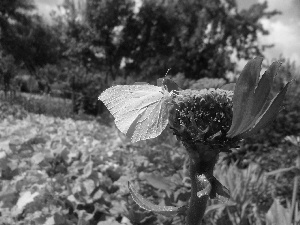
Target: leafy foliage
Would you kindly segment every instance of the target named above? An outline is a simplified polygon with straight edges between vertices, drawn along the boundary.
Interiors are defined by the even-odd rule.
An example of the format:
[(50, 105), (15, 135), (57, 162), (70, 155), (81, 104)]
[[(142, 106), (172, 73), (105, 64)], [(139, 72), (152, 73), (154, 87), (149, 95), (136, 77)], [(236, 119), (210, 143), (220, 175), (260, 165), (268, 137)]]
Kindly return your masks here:
[[(106, 210), (114, 208), (110, 203), (116, 201), (110, 194), (114, 193), (120, 188), (112, 183), (120, 178), (120, 168), (111, 161), (107, 162), (107, 154), (111, 156), (117, 143), (108, 143), (103, 140), (115, 135), (113, 131), (107, 132), (104, 127), (100, 127), (92, 123), (67, 121), (41, 116), (30, 115), (23, 120), (13, 120), (8, 117), (2, 121), (2, 127), (9, 125), (9, 130), (5, 129), (1, 132), (2, 139), (1, 144), (2, 151), (1, 164), (2, 176), (1, 187), (1, 205), (2, 223), (16, 224), (24, 222), (35, 221), (36, 224), (43, 224), (50, 220), (54, 220), (56, 224), (63, 223), (68, 224), (75, 220), (82, 219), (92, 221), (96, 219), (105, 218)], [(121, 210), (120, 205), (116, 204), (117, 213)], [(91, 203), (99, 204), (98, 209)], [(77, 137), (73, 136), (75, 132), (79, 133)], [(92, 130), (94, 134), (86, 134)]]
[[(191, 184), (188, 175), (188, 164), (184, 150), (180, 143), (171, 136), (171, 130), (167, 129), (156, 139), (134, 145), (128, 142), (116, 129), (103, 126), (98, 124), (94, 121), (75, 121), (71, 119), (62, 119), (31, 114), (26, 112), (20, 108), (12, 107), (8, 104), (4, 104), (0, 107), (2, 118), (0, 124), (1, 130), (0, 153), (1, 171), (0, 208), (2, 224), (75, 224), (79, 223), (88, 224), (132, 224), (179, 225), (184, 223), (184, 218), (179, 215), (169, 218), (154, 215), (139, 208), (129, 196), (127, 182), (134, 180), (133, 184), (137, 188), (137, 180), (140, 193), (156, 204), (180, 207), (188, 202)], [(227, 204), (211, 201), (205, 220), (205, 224), (218, 224), (218, 220), (225, 224), (237, 224), (233, 221), (245, 220), (254, 222), (265, 221), (264, 216), (272, 204), (272, 191), (276, 183), (267, 181), (259, 167), (251, 165), (247, 170), (241, 170), (232, 165), (228, 167), (220, 165), (214, 174), (229, 188), (233, 196)], [(275, 218), (270, 210), (268, 219)]]
[[(232, 154), (226, 157), (229, 161), (233, 161), (237, 162), (239, 167), (243, 168), (247, 167), (250, 162), (255, 162), (260, 164), (264, 170), (269, 172), (281, 168), (289, 167), (294, 164), (294, 160), (297, 155), (295, 151), (288, 142), (284, 141), (284, 137), (291, 135), (300, 135), (299, 113), (300, 107), (298, 100), (300, 96), (298, 74), (292, 62), (286, 61), (281, 67), (274, 81), (274, 85), (272, 91), (274, 93), (281, 89), (287, 81), (293, 77), (296, 79), (291, 86), (290, 86), (283, 103), (283, 107), (276, 118), (276, 120), (267, 127), (261, 130), (258, 134), (246, 139), (241, 145), (238, 151), (233, 150)], [(286, 198), (291, 198), (292, 180), (294, 177), (293, 173), (287, 173), (283, 176), (274, 179), (272, 182), (276, 183), (276, 195), (281, 198), (284, 203)], [(270, 154), (273, 156), (270, 158)]]
[[(116, 130), (101, 126), (94, 122), (74, 121), (70, 119), (64, 120), (30, 114), (21, 120), (8, 115), (1, 123), (1, 188), (0, 195), (1, 209), (1, 224), (15, 224), (28, 223), (33, 220), (35, 224), (71, 224), (80, 220), (92, 224), (96, 224), (100, 221), (134, 221), (141, 224), (146, 224), (157, 219), (149, 214), (135, 210), (131, 201), (128, 197), (127, 181), (137, 176), (144, 180), (144, 186), (151, 180), (155, 188), (148, 184), (148, 190), (163, 200), (166, 196), (163, 191), (155, 191), (160, 185), (162, 178), (158, 179), (149, 175), (145, 176), (145, 172), (150, 172), (155, 168), (162, 170), (168, 166), (160, 163), (161, 157), (161, 148), (154, 149), (141, 146), (123, 145)], [(163, 158), (169, 162), (176, 160), (182, 161), (183, 157), (181, 153), (167, 153)], [(137, 154), (142, 148), (145, 155)], [(177, 171), (174, 166), (172, 174)]]
[(273, 203), (272, 194), (272, 185), (268, 181), (260, 167), (256, 164), (250, 164), (248, 168), (240, 171), (235, 165), (229, 167), (218, 165), (215, 171), (216, 175), (224, 185), (228, 187), (231, 192), (231, 196), (230, 201), (224, 204), (220, 203), (209, 206), (207, 210), (207, 216), (210, 215), (207, 219), (214, 223), (219, 223), (216, 221), (228, 220), (228, 224), (237, 224), (242, 223), (259, 224), (265, 220), (265, 215)]

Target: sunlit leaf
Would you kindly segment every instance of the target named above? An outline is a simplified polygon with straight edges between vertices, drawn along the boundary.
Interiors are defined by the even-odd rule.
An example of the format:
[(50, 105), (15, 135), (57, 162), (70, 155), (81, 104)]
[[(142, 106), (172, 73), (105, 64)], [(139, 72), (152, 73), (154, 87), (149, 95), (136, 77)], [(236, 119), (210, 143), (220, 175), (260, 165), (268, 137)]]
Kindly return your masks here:
[(16, 211), (14, 211), (15, 215), (17, 215), (22, 212), (26, 205), (34, 201), (35, 197), (36, 197), (40, 194), (37, 192), (31, 193), (31, 191), (25, 191), (27, 192), (23, 192), (17, 202), (16, 207)]
[(51, 216), (50, 218), (49, 216), (43, 225), (55, 225), (55, 223), (54, 216)]
[(290, 225), (289, 218), (289, 211), (280, 204), (278, 199), (275, 199), (271, 207), (267, 213), (266, 216), (266, 224), (269, 225)]
[(142, 208), (148, 211), (149, 211), (164, 215), (165, 216), (173, 216), (177, 214), (178, 214), (178, 212), (179, 208), (171, 206), (162, 206), (153, 204), (153, 203), (146, 199), (136, 191), (130, 183), (129, 181), (128, 183), (128, 187), (130, 191), (132, 197), (135, 202)]
[(169, 192), (170, 190), (171, 192), (171, 186), (170, 181), (163, 177), (159, 175), (150, 174), (146, 174), (145, 177), (145, 178), (150, 185), (158, 189), (164, 190)]
[(95, 184), (93, 180), (89, 179), (88, 179), (84, 181), (83, 182), (83, 186), (84, 186), (87, 193), (89, 195), (93, 192), (95, 188)]
[(122, 225), (118, 222), (116, 221), (101, 221), (96, 224), (98, 225)]
[(83, 172), (83, 177), (87, 178), (88, 177), (92, 174), (93, 168), (93, 161), (89, 161), (85, 166)]
[(32, 156), (31, 161), (32, 163), (37, 165), (38, 164), (42, 162), (45, 158), (45, 153), (40, 153), (42, 152), (38, 153)]

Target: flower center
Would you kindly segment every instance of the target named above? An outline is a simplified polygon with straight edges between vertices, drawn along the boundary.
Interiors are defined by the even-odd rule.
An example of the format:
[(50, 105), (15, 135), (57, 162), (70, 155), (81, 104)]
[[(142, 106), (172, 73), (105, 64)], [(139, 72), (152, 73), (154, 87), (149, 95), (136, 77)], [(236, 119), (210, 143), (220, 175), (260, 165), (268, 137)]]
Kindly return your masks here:
[(232, 99), (233, 93), (230, 91), (219, 89), (204, 89), (200, 90), (185, 90), (180, 92), (173, 100), (173, 105), (170, 110), (169, 123), (175, 134), (182, 142), (200, 142), (206, 145), (215, 146), (213, 145), (224, 146), (228, 143), (228, 138), (226, 138), (226, 134), (231, 125), (232, 119)]

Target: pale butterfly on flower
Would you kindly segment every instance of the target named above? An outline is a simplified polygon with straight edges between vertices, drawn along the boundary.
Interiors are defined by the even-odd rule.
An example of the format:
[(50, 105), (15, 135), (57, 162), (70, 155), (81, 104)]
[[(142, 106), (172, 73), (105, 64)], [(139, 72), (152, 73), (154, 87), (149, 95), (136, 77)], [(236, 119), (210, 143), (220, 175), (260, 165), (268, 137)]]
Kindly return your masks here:
[(97, 98), (102, 101), (114, 117), (117, 128), (134, 142), (157, 137), (166, 127), (168, 123), (168, 113), (169, 115), (168, 107), (171, 103), (173, 96), (178, 94), (179, 88), (175, 82), (168, 78), (161, 78), (157, 80), (158, 86), (151, 85), (147, 83), (136, 83), (132, 85), (118, 85), (107, 89)]

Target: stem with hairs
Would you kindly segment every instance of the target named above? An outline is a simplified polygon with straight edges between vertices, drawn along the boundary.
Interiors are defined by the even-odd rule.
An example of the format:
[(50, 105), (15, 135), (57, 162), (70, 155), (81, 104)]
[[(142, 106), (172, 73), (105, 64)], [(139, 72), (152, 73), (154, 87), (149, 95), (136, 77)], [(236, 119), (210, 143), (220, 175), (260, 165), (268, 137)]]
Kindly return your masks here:
[[(290, 224), (293, 224), (293, 216), (296, 215), (294, 211), (295, 211), (296, 199), (297, 199), (298, 187), (299, 176), (297, 174), (294, 179), (293, 195), (292, 198), (292, 206), (290, 214)], [(296, 167), (300, 169), (300, 147), (295, 147), (297, 148), (297, 152)]]
[(186, 225), (200, 225), (204, 215), (209, 197), (208, 195), (197, 196), (197, 193), (205, 188), (204, 184), (199, 186), (199, 182), (197, 180), (197, 176), (201, 175), (205, 175), (205, 177), (209, 178), (213, 177), (213, 169), (216, 163), (217, 159), (217, 154), (208, 155), (204, 154), (207, 153), (207, 146), (203, 145), (194, 145), (186, 147), (189, 154), (190, 164), (189, 166), (191, 182), (191, 197), (190, 197), (188, 210), (186, 216)]

